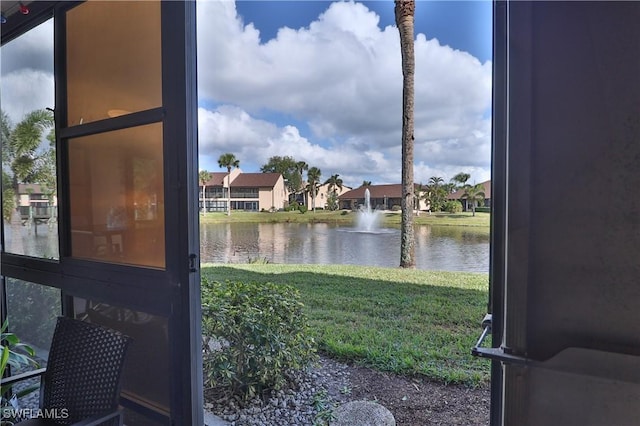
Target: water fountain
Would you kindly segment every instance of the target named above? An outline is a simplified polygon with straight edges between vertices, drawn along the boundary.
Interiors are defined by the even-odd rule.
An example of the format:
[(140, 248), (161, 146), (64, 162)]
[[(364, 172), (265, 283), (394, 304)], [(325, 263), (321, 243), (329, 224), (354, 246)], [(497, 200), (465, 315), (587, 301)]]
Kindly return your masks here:
[(364, 199), (365, 201), (364, 206), (361, 207), (357, 218), (357, 231), (362, 232), (377, 232), (378, 230), (379, 215), (377, 211), (372, 210), (370, 200), (370, 192), (368, 188), (366, 188), (364, 194)]

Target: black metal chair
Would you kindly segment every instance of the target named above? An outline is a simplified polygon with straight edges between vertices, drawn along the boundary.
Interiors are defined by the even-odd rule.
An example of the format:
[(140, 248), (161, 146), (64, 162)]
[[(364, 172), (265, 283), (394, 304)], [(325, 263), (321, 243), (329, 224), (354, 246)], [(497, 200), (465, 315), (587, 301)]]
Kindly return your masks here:
[(20, 426), (56, 426), (60, 425), (89, 426), (111, 426), (122, 425), (122, 413), (118, 406), (122, 372), (126, 351), (131, 339), (127, 336), (113, 330), (94, 324), (59, 316), (53, 337), (46, 370), (42, 374), (40, 393), (40, 405), (42, 417), (25, 420), (19, 423)]

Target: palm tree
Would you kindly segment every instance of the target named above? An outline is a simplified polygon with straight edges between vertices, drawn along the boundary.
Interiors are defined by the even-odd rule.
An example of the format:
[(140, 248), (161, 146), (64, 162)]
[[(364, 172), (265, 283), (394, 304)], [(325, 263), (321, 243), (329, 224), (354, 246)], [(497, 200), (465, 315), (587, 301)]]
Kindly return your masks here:
[(363, 180), (362, 185), (361, 183), (361, 187), (368, 187), (372, 185), (372, 182), (371, 181)]
[(326, 180), (324, 184), (328, 184), (328, 195), (327, 199), (329, 206), (330, 210), (335, 210), (338, 208), (337, 197), (338, 197), (337, 190), (341, 191), (343, 188), (343, 180), (339, 176), (339, 174), (333, 174), (330, 178)]
[(475, 210), (477, 202), (484, 200), (485, 195), (484, 188), (483, 184), (477, 184), (475, 185), (465, 185), (463, 195), (460, 197), (467, 200), (467, 207), (471, 202), (472, 214), (475, 217)]
[(324, 182), (324, 184), (328, 184), (328, 191), (331, 192), (336, 192), (336, 187), (339, 191), (343, 189), (343, 181), (340, 177), (339, 179), (339, 174), (334, 174)]
[(305, 196), (303, 175), (304, 171), (308, 171), (309, 169), (309, 165), (304, 161), (299, 161), (297, 162), (296, 163), (296, 169), (299, 175), (299, 184), (298, 191), (302, 193), (304, 199), (303, 201), (305, 206), (307, 205), (307, 201)]
[[(38, 183), (46, 187), (51, 198), (56, 193), (56, 171), (55, 138), (53, 131), (54, 117), (51, 111), (44, 109), (30, 112), (13, 128), (5, 112), (0, 113), (1, 131), (2, 159), (3, 169), (2, 173), (3, 187), (3, 217), (9, 221), (17, 205), (18, 187), (19, 183)], [(49, 147), (45, 148), (42, 143), (45, 133), (49, 143)]]
[(200, 183), (202, 186), (202, 212), (206, 212), (205, 199), (205, 188), (207, 183), (211, 178), (211, 173), (206, 170), (201, 170), (199, 173), (199, 179)]
[(415, 0), (395, 0), (395, 18), (400, 37), (403, 84), (402, 141), (402, 204), (401, 241), (400, 267), (407, 268), (415, 268), (415, 239), (413, 225), (413, 212), (415, 192), (413, 176), (414, 113), (414, 82), (415, 64), (414, 41), (414, 26)]
[(321, 170), (316, 167), (310, 167), (307, 173), (307, 192), (311, 193), (312, 201), (312, 208), (315, 213), (315, 198), (318, 192), (319, 183), (321, 175)]
[(440, 211), (446, 199), (447, 192), (445, 187), (443, 178), (434, 176), (429, 179), (428, 184), (423, 188), (425, 201), (427, 201), (430, 207), (430, 211)]
[(227, 215), (230, 215), (231, 206), (230, 201), (230, 193), (231, 195), (230, 186), (230, 173), (232, 168), (238, 168), (240, 163), (238, 159), (236, 159), (235, 155), (231, 153), (225, 153), (220, 156), (218, 160), (219, 167), (226, 168), (228, 173), (227, 178), (228, 195), (227, 200)]
[(457, 188), (463, 188), (466, 184), (466, 182), (470, 179), (471, 175), (467, 173), (461, 172), (457, 174), (450, 180), (450, 181), (455, 184)]

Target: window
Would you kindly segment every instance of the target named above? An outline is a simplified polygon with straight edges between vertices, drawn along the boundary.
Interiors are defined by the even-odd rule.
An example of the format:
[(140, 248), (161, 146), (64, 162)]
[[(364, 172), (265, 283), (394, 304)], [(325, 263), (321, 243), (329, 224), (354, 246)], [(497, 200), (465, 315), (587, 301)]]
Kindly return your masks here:
[(162, 102), (161, 82), (160, 25), (160, 3), (143, 1), (139, 2), (127, 2), (126, 7), (111, 7), (108, 2), (91, 2), (71, 10), (67, 14), (68, 119), (66, 125), (71, 126), (120, 116), (161, 106)]
[(71, 253), (73, 257), (163, 268), (165, 263), (164, 238), (164, 209), (162, 155), (162, 125), (157, 123), (149, 125), (102, 133), (69, 140), (69, 164), (71, 235)]
[(2, 46), (0, 51), (2, 68), (0, 83), (1, 87), (2, 123), (2, 149), (3, 153), (2, 174), (3, 250), (8, 253), (53, 259), (59, 259), (57, 199), (57, 179), (54, 125), (53, 21), (49, 20)]

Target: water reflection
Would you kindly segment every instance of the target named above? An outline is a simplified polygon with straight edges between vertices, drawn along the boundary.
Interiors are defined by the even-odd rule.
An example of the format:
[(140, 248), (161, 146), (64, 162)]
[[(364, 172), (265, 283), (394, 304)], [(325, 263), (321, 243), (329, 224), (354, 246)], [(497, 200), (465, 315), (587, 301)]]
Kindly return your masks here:
[[(381, 228), (377, 233), (356, 232), (355, 228), (343, 227), (328, 224), (244, 223), (226, 224), (200, 224), (201, 258), (204, 263), (244, 263), (251, 259), (265, 258), (272, 263), (311, 264), (354, 264), (389, 267), (397, 267), (399, 263), (400, 230), (392, 228)], [(489, 261), (489, 236), (487, 232), (465, 227), (434, 227), (423, 225), (415, 227), (416, 243), (416, 265), (418, 269), (481, 272), (488, 273)], [(58, 247), (57, 228), (39, 224), (37, 234), (31, 229), (24, 227), (13, 229), (5, 223), (5, 248), (8, 252), (48, 258), (58, 258)], [(17, 231), (21, 238), (13, 238)]]
[(8, 253), (53, 259), (59, 259), (58, 231), (56, 222), (50, 223), (42, 223), (22, 225), (21, 223), (13, 223), (4, 222), (4, 249)]
[[(206, 263), (244, 263), (251, 259), (264, 258), (273, 263), (308, 264), (354, 264), (389, 267), (397, 267), (399, 263), (400, 230), (392, 228), (383, 228), (377, 233), (354, 232), (354, 228), (342, 227), (329, 224), (293, 224), (281, 223), (273, 224), (234, 223), (230, 224), (201, 224), (201, 260)], [(488, 272), (489, 262), (489, 234), (485, 232), (463, 227), (433, 227), (426, 225), (416, 227), (416, 264), (418, 269), (481, 272)]]

